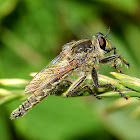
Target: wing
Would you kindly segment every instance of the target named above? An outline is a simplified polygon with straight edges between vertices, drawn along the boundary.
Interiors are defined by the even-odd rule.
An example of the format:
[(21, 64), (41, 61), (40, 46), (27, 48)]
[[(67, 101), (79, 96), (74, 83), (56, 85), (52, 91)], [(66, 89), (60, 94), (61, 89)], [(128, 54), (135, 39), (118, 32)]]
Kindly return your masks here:
[(69, 61), (65, 59), (65, 56), (70, 52), (66, 49), (74, 43), (74, 41), (69, 43), (66, 44), (62, 47), (63, 51), (56, 57), (47, 65), (39, 72), (36, 74), (26, 87), (25, 89), (25, 93), (32, 93), (39, 89), (46, 87), (46, 86), (55, 81), (66, 73), (70, 71), (70, 70), (75, 68), (77, 66), (75, 66), (77, 62), (67, 62)]
[(64, 60), (60, 62), (56, 65), (53, 65), (53, 64), (47, 69), (45, 69), (37, 74), (30, 82), (26, 87), (25, 90), (26, 93), (31, 93), (35, 91), (40, 89), (44, 89), (48, 85), (54, 82), (62, 76), (67, 73), (76, 68), (78, 64), (78, 61), (71, 61), (70, 63), (66, 60)]
[[(89, 39), (83, 39), (85, 40), (73, 41), (72, 42), (65, 44), (62, 48), (62, 52), (55, 58), (45, 67), (38, 73), (35, 76), (29, 83), (26, 87), (25, 89), (25, 93), (32, 93), (36, 91), (37, 90), (43, 89), (45, 88), (67, 73), (79, 66), (81, 65), (80, 62), (80, 60), (75, 58), (76, 57), (75, 53), (80, 53), (90, 46), (91, 42)], [(73, 56), (69, 55), (71, 54), (75, 54)]]

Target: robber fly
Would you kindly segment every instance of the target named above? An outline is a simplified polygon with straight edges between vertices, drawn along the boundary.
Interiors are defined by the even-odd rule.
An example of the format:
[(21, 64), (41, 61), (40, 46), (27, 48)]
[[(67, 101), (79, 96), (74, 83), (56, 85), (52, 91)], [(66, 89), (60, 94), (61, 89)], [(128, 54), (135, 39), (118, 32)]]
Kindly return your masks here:
[[(130, 66), (129, 65), (121, 56), (117, 54), (116, 48), (115, 46), (111, 46), (108, 40), (107, 39), (107, 35), (109, 34), (109, 30), (106, 36), (99, 32), (97, 34), (93, 35), (92, 39), (84, 39), (67, 43), (63, 46), (62, 47), (62, 52), (55, 58), (45, 67), (38, 73), (33, 78), (26, 87), (25, 89), (25, 93), (33, 93), (33, 95), (32, 95), (16, 109), (11, 113), (11, 119), (14, 119), (18, 117), (24, 116), (28, 110), (34, 106), (47, 96), (51, 94), (56, 90), (57, 90), (61, 83), (66, 83), (70, 86), (64, 95), (68, 96), (66, 97), (75, 96), (80, 92), (84, 90), (87, 90), (97, 98), (100, 99), (100, 98), (97, 94), (92, 91), (91, 87), (87, 86), (88, 85), (83, 85), (88, 75), (91, 75), (93, 84), (91, 85), (97, 88), (98, 87), (111, 87), (118, 91), (120, 95), (126, 99), (128, 99), (128, 96), (124, 96), (116, 87), (110, 84), (100, 85), (98, 83), (98, 78), (97, 71), (99, 63), (108, 63), (112, 61), (114, 67), (117, 71), (121, 73), (122, 71), (117, 67), (118, 61), (118, 60), (125, 64), (126, 66)], [(73, 74), (76, 74), (80, 77), (74, 81), (74, 82), (69, 79), (69, 76)], [(110, 56), (105, 55), (112, 51), (114, 52), (114, 54)]]

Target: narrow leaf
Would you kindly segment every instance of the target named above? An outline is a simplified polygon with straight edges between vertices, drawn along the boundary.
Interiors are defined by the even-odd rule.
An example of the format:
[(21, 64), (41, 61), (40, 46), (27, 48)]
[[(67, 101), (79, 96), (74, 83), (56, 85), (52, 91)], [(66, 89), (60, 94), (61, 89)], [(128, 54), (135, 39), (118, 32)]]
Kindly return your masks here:
[(17, 87), (21, 87), (29, 82), (27, 81), (29, 80), (21, 79), (0, 79), (0, 84), (4, 85), (5, 86)]
[(118, 79), (120, 80), (120, 84), (121, 82), (124, 86), (129, 87), (129, 88), (140, 92), (140, 79), (133, 77), (127, 75), (114, 72), (109, 72)]

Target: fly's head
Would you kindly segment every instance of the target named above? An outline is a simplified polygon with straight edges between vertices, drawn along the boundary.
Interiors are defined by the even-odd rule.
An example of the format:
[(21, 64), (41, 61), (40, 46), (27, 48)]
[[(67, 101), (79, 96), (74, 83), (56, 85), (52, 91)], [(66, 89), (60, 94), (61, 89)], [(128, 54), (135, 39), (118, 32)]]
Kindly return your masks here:
[(95, 51), (100, 52), (100, 55), (103, 55), (107, 53), (105, 52), (109, 49), (107, 48), (111, 48), (111, 46), (107, 39), (107, 37), (109, 33), (109, 30), (108, 33), (105, 35), (99, 32), (94, 35), (93, 34), (92, 43), (95, 47)]

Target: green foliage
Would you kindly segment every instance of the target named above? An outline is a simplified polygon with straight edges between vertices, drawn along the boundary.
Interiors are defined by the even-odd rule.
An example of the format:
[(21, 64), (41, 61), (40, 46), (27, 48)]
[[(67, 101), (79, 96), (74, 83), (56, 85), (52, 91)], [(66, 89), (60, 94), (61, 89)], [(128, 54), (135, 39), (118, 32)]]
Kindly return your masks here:
[[(18, 0), (1, 0), (0, 4), (0, 80), (0, 135), (1, 139), (9, 140), (10, 139), (54, 139), (58, 140), (67, 139), (121, 139), (125, 140), (140, 139), (140, 119), (139, 94), (140, 90), (139, 81), (140, 76), (139, 71), (140, 60), (139, 55), (140, 49), (139, 45), (140, 31), (139, 8), (139, 1), (135, 0), (124, 1), (118, 0), (114, 1), (110, 0), (85, 0), (73, 0), (69, 1), (61, 0), (37, 0), (39, 1), (26, 0), (22, 1)], [(109, 64), (105, 65), (100, 65), (99, 73), (104, 75), (99, 75), (100, 83), (112, 83), (122, 91), (125, 95), (129, 95), (132, 97), (127, 100), (119, 97), (118, 93), (113, 91), (110, 89), (99, 89), (99, 92), (106, 92), (100, 95), (104, 98), (102, 100), (98, 100), (91, 96), (82, 96), (71, 98), (66, 98), (55, 96), (51, 96), (45, 99), (31, 110), (25, 117), (12, 121), (9, 118), (11, 112), (20, 105), (27, 96), (24, 92), (24, 87), (31, 78), (28, 76), (30, 72), (39, 71), (59, 53), (62, 45), (73, 40), (78, 40), (82, 38), (91, 38), (97, 31), (106, 34), (109, 27), (111, 28), (111, 32), (108, 38), (113, 46), (114, 44), (118, 50), (118, 53), (130, 63), (130, 69), (121, 68), (126, 75), (119, 74), (112, 72), (112, 73), (117, 79), (109, 77), (109, 72), (114, 70)]]

